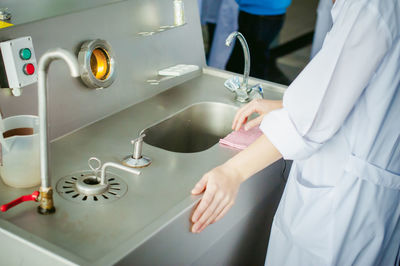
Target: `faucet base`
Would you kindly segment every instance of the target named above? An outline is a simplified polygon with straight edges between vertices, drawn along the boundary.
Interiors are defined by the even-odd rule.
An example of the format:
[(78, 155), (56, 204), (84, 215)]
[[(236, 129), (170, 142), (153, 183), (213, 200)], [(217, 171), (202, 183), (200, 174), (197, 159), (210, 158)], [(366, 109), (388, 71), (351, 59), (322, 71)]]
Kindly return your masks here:
[(240, 88), (236, 90), (236, 95), (235, 100), (242, 103), (246, 103), (250, 101), (250, 99), (249, 95), (247, 91), (247, 88), (244, 88), (240, 87)]
[(250, 99), (249, 97), (242, 97), (236, 96), (235, 100), (241, 103), (247, 103), (251, 100)]
[(138, 159), (133, 158), (132, 154), (128, 156), (123, 159), (122, 164), (124, 165), (133, 168), (141, 168), (146, 167), (150, 165), (152, 161), (150, 158), (143, 155)]

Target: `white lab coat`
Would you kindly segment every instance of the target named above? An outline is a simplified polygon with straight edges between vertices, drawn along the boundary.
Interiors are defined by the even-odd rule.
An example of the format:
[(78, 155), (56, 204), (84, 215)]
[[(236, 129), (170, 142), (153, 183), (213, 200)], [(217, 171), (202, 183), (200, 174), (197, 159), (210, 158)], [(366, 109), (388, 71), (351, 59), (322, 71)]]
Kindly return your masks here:
[(333, 26), (328, 34), (320, 51), (290, 86), (284, 96), (282, 109), (274, 111), (265, 116), (260, 128), (286, 159), (293, 159), (294, 163), (283, 195), (273, 222), (267, 255), (266, 264), (271, 266), (294, 265), (395, 265), (396, 256), (399, 256), (400, 238), (400, 33), (400, 0), (337, 0), (332, 10)]

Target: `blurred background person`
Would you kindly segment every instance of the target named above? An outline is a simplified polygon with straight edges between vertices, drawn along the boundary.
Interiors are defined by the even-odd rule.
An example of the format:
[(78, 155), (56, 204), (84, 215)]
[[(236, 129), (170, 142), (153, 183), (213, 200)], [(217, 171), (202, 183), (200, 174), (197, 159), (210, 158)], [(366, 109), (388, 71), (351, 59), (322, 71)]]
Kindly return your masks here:
[(211, 44), (214, 34), (217, 23), (218, 15), (222, 0), (199, 0), (199, 5), (201, 25), (202, 25), (204, 43), (206, 55), (206, 58), (208, 58), (208, 54), (210, 49)]
[(226, 47), (225, 40), (230, 33), (238, 30), (238, 18), (239, 10), (238, 5), (235, 0), (222, 0), (222, 2), (219, 10), (219, 14), (217, 22), (213, 39), (211, 45), (208, 58), (208, 65), (214, 67), (221, 69), (225, 69), (226, 64), (229, 58), (233, 48), (233, 46)]
[(239, 11), (238, 6), (235, 0), (199, 0), (199, 6), (202, 28), (207, 64), (209, 66), (224, 69), (227, 62), (232, 51), (233, 47), (225, 47), (225, 38), (232, 32), (238, 30), (238, 25), (237, 20)]
[[(276, 81), (279, 82), (279, 78), (270, 71), (272, 65), (268, 62), (269, 56), (269, 48), (271, 44), (278, 35), (283, 26), (287, 7), (291, 4), (291, 0), (236, 0), (239, 6), (238, 29), (245, 37), (248, 43), (251, 57), (250, 76), (266, 80)], [(238, 73), (242, 73), (244, 68), (244, 57), (241, 45), (236, 42), (233, 49), (232, 53), (226, 66), (226, 70)]]
[(329, 32), (332, 27), (333, 22), (332, 21), (331, 10), (333, 5), (332, 0), (320, 0), (318, 5), (317, 12), (317, 21), (315, 27), (315, 31), (312, 45), (311, 54), (311, 58), (313, 58), (318, 52), (321, 49), (322, 45), (327, 33)]

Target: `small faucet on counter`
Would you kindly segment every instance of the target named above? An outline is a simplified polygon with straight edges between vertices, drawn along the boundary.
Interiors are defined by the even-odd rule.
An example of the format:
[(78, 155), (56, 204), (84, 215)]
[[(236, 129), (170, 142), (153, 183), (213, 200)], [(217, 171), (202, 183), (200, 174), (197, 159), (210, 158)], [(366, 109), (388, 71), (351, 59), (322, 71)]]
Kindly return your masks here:
[(133, 154), (128, 156), (123, 159), (122, 163), (127, 166), (129, 167), (136, 168), (141, 168), (146, 167), (152, 163), (150, 162), (152, 162), (150, 158), (144, 155), (142, 155), (142, 152), (143, 140), (146, 135), (145, 134), (141, 132), (139, 135), (139, 137), (133, 140), (131, 140), (131, 144), (133, 145)]
[(248, 102), (253, 99), (263, 98), (263, 92), (262, 85), (258, 84), (252, 87), (249, 87), (248, 82), (250, 71), (250, 54), (248, 45), (243, 35), (239, 32), (235, 31), (230, 34), (227, 38), (225, 42), (226, 46), (230, 46), (235, 38), (238, 38), (243, 48), (245, 64), (244, 69), (244, 73), (242, 83), (239, 82), (239, 77), (235, 76), (225, 81), (224, 86), (230, 91), (236, 94), (236, 100), (243, 103)]
[(70, 69), (70, 73), (72, 77), (78, 77), (80, 76), (78, 63), (76, 58), (72, 53), (60, 48), (48, 50), (40, 59), (38, 65), (38, 97), (39, 117), (40, 125), (39, 129), (40, 143), (40, 161), (41, 181), (39, 203), (38, 212), (41, 214), (50, 214), (55, 212), (55, 209), (53, 201), (53, 188), (52, 190), (49, 174), (49, 168), (48, 164), (49, 160), (48, 152), (47, 119), (47, 72), (52, 61), (60, 59), (65, 61)]

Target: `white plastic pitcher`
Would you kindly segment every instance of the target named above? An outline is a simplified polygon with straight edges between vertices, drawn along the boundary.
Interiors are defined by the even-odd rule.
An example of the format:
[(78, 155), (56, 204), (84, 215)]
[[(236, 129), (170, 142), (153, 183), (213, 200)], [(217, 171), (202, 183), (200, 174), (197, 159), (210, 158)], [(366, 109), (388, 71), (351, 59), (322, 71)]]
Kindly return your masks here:
[(4, 183), (9, 186), (17, 188), (24, 188), (36, 186), (40, 184), (40, 166), (39, 143), (39, 119), (37, 116), (27, 115), (22, 115), (18, 116), (13, 116), (3, 120), (4, 126), (4, 132), (12, 129), (23, 128), (33, 128), (33, 134), (29, 135), (16, 135), (5, 138), (5, 142), (9, 145), (9, 151), (2, 149), (3, 164), (0, 168), (0, 175)]

